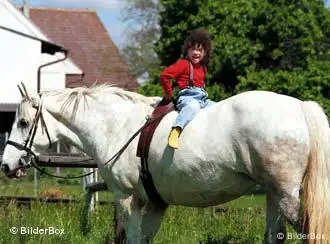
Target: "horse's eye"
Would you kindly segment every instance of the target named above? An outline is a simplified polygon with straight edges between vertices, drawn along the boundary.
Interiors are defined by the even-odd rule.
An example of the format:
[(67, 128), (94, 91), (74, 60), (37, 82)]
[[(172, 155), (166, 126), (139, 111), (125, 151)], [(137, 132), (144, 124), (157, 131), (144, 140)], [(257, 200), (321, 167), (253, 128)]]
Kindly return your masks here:
[(29, 124), (29, 122), (25, 119), (20, 119), (18, 122), (19, 127), (24, 128), (26, 128)]

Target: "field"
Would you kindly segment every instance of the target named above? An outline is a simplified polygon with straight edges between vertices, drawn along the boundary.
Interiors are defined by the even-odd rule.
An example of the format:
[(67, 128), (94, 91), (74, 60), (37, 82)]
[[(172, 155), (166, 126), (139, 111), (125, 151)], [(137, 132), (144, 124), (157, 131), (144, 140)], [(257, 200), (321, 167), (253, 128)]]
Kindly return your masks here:
[[(207, 244), (224, 243), (262, 243), (265, 221), (265, 197), (261, 195), (246, 195), (232, 202), (212, 208), (196, 209), (198, 208), (173, 207), (169, 208), (154, 243), (203, 243)], [(4, 203), (0, 205), (0, 237), (1, 243), (99, 243), (106, 243), (114, 237), (112, 220), (113, 216), (113, 205), (98, 205), (91, 218), (91, 230), (87, 236), (83, 236), (80, 230), (80, 219), (83, 202), (74, 204), (52, 204), (40, 202), (35, 202), (29, 206), (17, 207), (15, 203)], [(70, 185), (51, 179), (41, 179), (39, 183), (39, 192), (51, 191), (57, 190), (67, 196), (83, 199), (82, 185), (78, 183)], [(33, 195), (33, 181), (13, 181), (1, 180), (0, 195)], [(35, 232), (37, 228), (53, 228), (48, 230), (59, 233), (54, 235), (44, 234), (10, 234), (11, 227), (33, 227)], [(101, 192), (100, 199), (112, 200), (111, 193)], [(33, 232), (31, 228), (24, 231)], [(289, 240), (287, 243), (298, 243)], [(294, 233), (290, 227), (288, 231)], [(60, 234), (62, 228), (64, 233)]]

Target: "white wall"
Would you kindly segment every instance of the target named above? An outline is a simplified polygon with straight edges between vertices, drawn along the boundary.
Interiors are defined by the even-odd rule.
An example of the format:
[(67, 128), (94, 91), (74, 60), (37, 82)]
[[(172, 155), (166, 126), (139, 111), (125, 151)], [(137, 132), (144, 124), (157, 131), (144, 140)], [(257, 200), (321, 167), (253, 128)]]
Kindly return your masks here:
[[(24, 37), (0, 28), (0, 111), (7, 104), (18, 103), (21, 99), (16, 85), (23, 81), (29, 91), (36, 92), (37, 86), (37, 77), (38, 67), (43, 64), (62, 58), (64, 54), (58, 53), (55, 55), (41, 54), (41, 42)], [(0, 0), (0, 25), (47, 41), (46, 36), (27, 18), (7, 0)], [(41, 89), (63, 89), (65, 86), (65, 73), (80, 74), (83, 72), (70, 60), (43, 68), (41, 75)]]
[[(19, 101), (20, 96), (16, 85), (22, 81), (28, 86), (35, 89), (36, 85), (35, 82), (37, 78), (37, 74), (36, 71), (39, 63), (41, 46), (40, 42), (23, 37), (13, 33), (0, 29), (0, 71), (1, 69), (0, 78), (0, 102), (5, 103), (13, 103)], [(0, 1), (0, 25), (20, 31), (24, 31), (24, 25), (13, 15), (9, 12), (7, 7)]]
[(55, 72), (57, 73), (51, 72), (44, 72), (42, 73), (41, 74), (41, 78), (42, 82), (41, 86), (41, 90), (52, 90), (63, 89), (65, 86), (65, 73)]

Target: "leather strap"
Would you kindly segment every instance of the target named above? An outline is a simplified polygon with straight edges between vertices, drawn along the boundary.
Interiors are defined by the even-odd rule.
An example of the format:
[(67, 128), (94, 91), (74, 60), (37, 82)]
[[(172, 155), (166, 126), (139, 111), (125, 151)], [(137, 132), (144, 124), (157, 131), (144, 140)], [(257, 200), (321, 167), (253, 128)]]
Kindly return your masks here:
[(189, 81), (188, 86), (190, 87), (194, 87), (193, 78), (194, 78), (193, 71), (194, 71), (192, 63), (188, 60), (189, 64)]
[(151, 140), (154, 133), (158, 125), (163, 117), (168, 113), (174, 110), (174, 104), (166, 102), (163, 99), (159, 104), (157, 108), (152, 112), (151, 118), (156, 118), (155, 120), (143, 129), (140, 135), (137, 151), (137, 156), (141, 158), (141, 172), (140, 176), (146, 193), (151, 202), (158, 206), (166, 206), (168, 205), (162, 198), (158, 192), (153, 182), (152, 176), (149, 171), (148, 166), (148, 157)]

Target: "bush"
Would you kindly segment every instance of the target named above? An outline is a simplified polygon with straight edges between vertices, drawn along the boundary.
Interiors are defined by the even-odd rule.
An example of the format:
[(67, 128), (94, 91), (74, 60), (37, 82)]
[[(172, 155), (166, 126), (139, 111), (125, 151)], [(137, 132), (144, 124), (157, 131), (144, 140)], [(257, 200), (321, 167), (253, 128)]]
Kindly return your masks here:
[(330, 102), (329, 98), (330, 92), (330, 63), (326, 62), (314, 62), (309, 65), (308, 69), (303, 69), (297, 68), (291, 71), (286, 71), (280, 70), (276, 72), (267, 70), (256, 72), (258, 71), (249, 71), (246, 77), (240, 77), (240, 81), (236, 88), (237, 93), (249, 90), (265, 90), (287, 95), (303, 100), (314, 100), (321, 104), (328, 115), (330, 114)]

